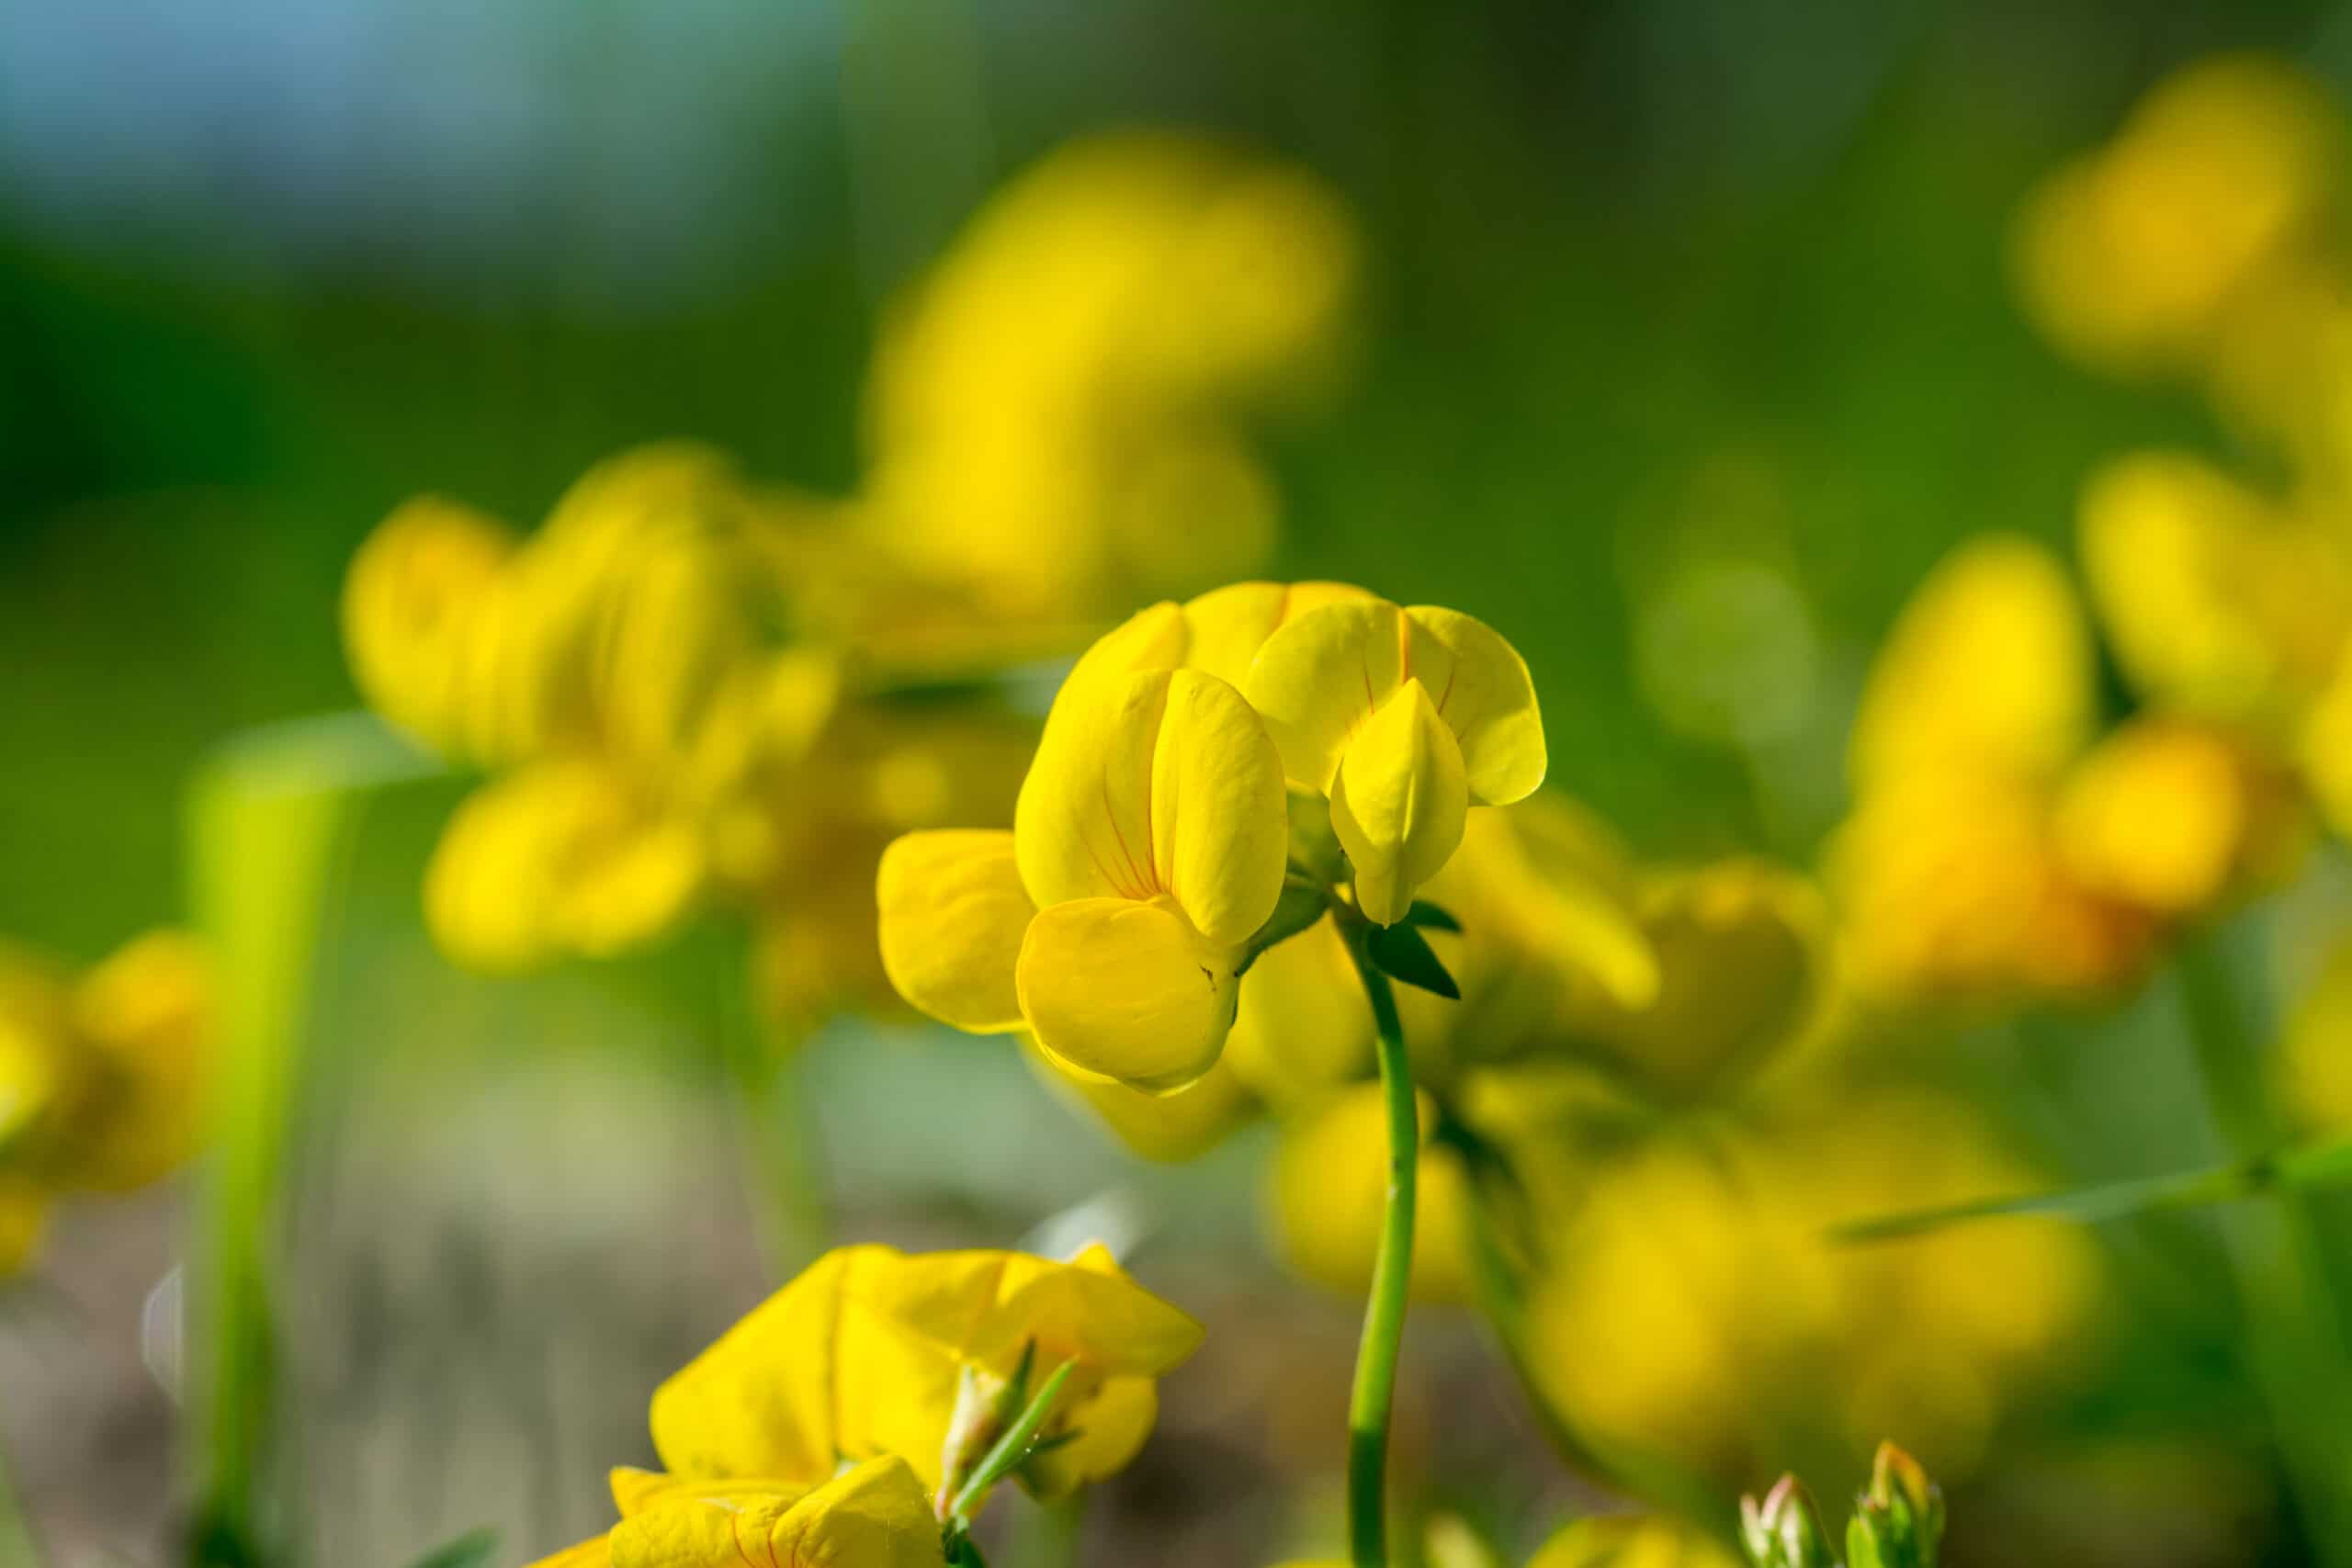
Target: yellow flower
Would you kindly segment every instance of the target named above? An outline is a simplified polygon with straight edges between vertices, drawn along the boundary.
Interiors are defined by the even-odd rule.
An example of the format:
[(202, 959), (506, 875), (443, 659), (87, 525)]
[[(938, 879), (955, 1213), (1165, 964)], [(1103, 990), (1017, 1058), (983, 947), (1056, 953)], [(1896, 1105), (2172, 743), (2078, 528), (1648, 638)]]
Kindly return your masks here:
[(2294, 720), (2335, 674), (2352, 625), (2352, 572), (2330, 527), (2253, 492), (2199, 458), (2170, 453), (2142, 453), (2111, 463), (2085, 485), (2078, 525), (2086, 582), (2122, 670), (2141, 694), (2168, 708), (2208, 718), (2274, 728)]
[(1478, 621), (1451, 610), (1363, 599), (1329, 604), (1293, 616), (1263, 641), (1248, 669), (1242, 689), (1265, 721), (1290, 778), (1329, 797), (1332, 827), (1351, 861), (1357, 903), (1368, 918), (1385, 926), (1402, 918), (1419, 888), (1442, 869), (1461, 843), (1468, 807), (1506, 805), (1529, 795), (1543, 781), (1547, 762), (1540, 716), (1526, 665), (1507, 641)]
[(1965, 1471), (1981, 1456), (2011, 1388), (2064, 1367), (2098, 1281), (2095, 1250), (2083, 1235), (2063, 1227), (1986, 1224), (1883, 1246), (1840, 1247), (1828, 1232), (1899, 1192), (1903, 1207), (1984, 1198), (2036, 1186), (2034, 1172), (1999, 1145), (1964, 1105), (1918, 1091), (1876, 1090), (1826, 1096), (1816, 1087), (1787, 1112), (1727, 1126), (1640, 1139), (1615, 1155), (1595, 1151), (1574, 1161), (1580, 1180), (1557, 1183), (1570, 1204), (1539, 1207), (1545, 1269), (1532, 1295), (1531, 1349), (1544, 1390), (1579, 1429), (1728, 1475), (1770, 1462), (1784, 1433), (1826, 1418), (1859, 1457), (1895, 1421), (1940, 1470)]
[(1272, 484), (1237, 430), (1234, 415), (1313, 377), (1331, 355), (1355, 274), (1355, 237), (1334, 195), (1305, 174), (1194, 139), (1132, 130), (1084, 139), (1056, 152), (1000, 192), (892, 313), (876, 352), (865, 413), (872, 463), (864, 502), (875, 528), (910, 567), (967, 587), (994, 616), (1069, 618), (1250, 569), (1267, 549), (1276, 512)]
[(1855, 809), (1831, 842), (1827, 869), (1842, 907), (1850, 972), (1860, 990), (1883, 999), (2006, 997), (2030, 991), (2081, 992), (2112, 987), (2137, 975), (2171, 923), (2206, 909), (2291, 861), (2301, 836), (2293, 794), (2282, 773), (2243, 739), (2208, 723), (2145, 716), (2092, 742), (2092, 667), (2087, 628), (2058, 562), (2024, 538), (1991, 535), (1963, 546), (1938, 568), (1905, 608), (1870, 676), (1851, 740)]
[(1156, 1410), (1153, 1382), (1188, 1356), (1200, 1338), (1197, 1324), (1136, 1285), (1098, 1246), (1068, 1265), (1008, 1251), (905, 1255), (882, 1247), (855, 1247), (831, 1252), (656, 1391), (650, 1416), (656, 1449), (669, 1471), (682, 1476), (769, 1477), (809, 1484), (832, 1474), (838, 1461), (896, 1452), (936, 1490), (993, 1442), (995, 1403), (1026, 1350), (1034, 1356), (1033, 1390), (1064, 1362), (1075, 1366), (1046, 1435), (1077, 1434), (1027, 1472), (1045, 1490), (1062, 1490), (1121, 1469), (1143, 1440)]
[(74, 1190), (120, 1192), (160, 1179), (192, 1153), (201, 1123), (210, 1029), (210, 985), (202, 954), (180, 931), (158, 931), (141, 935), (79, 976), (28, 954), (0, 946), (0, 1277), (23, 1264), (38, 1238), (51, 1197)]
[(877, 879), (882, 960), (902, 996), (933, 1017), (980, 1033), (1027, 1026), (1041, 1050), (1078, 1074), (1156, 1089), (1182, 1089), (1214, 1066), (1232, 1023), (1244, 945), (1271, 915), (1283, 880), (1289, 821), (1280, 761), (1256, 714), (1228, 682), (1197, 670), (1174, 668), (1185, 643), (1184, 612), (1167, 604), (1141, 614), (1093, 647), (1064, 683), (1017, 801), (1013, 831), (910, 834), (885, 853)]
[(2021, 214), (2013, 254), (2025, 304), (2054, 343), (2087, 365), (2119, 374), (2193, 367), (2209, 349), (2224, 311), (2271, 265), (2308, 239), (2335, 200), (2343, 128), (2324, 91), (2289, 63), (2258, 56), (2236, 54), (2197, 62), (2155, 86), (2109, 144), (2069, 164), (2047, 180)]
[[(1267, 1181), (1271, 1228), (1283, 1256), (1306, 1277), (1333, 1289), (1360, 1296), (1369, 1286), (1385, 1208), (1388, 1156), (1385, 1102), (1377, 1084), (1362, 1084), (1334, 1097), (1324, 1107), (1286, 1125)], [(1469, 1172), (1456, 1151), (1430, 1141), (1436, 1112), (1425, 1095), (1419, 1103), (1421, 1133), (1410, 1284), (1414, 1295), (1422, 1301), (1461, 1303), (1475, 1299), (1468, 1205), (1476, 1201)]]
[(607, 1533), (542, 1560), (537, 1568), (740, 1568), (751, 1552), (784, 1568), (936, 1568), (943, 1562), (940, 1529), (922, 1484), (903, 1460), (892, 1455), (854, 1465), (830, 1480), (809, 1486), (771, 1480), (696, 1480), (625, 1470), (613, 1472), (612, 1487), (622, 1520)]
[(1578, 1520), (1553, 1536), (1530, 1560), (1529, 1568), (1738, 1568), (1737, 1560), (1710, 1538), (1690, 1526), (1662, 1517), (1596, 1517)]

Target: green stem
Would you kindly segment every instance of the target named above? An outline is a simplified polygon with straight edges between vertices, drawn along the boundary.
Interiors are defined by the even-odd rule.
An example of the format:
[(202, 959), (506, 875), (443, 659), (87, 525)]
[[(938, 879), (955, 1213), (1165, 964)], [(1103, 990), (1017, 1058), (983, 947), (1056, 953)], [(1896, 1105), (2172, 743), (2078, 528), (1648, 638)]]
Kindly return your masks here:
[(1378, 1069), (1387, 1113), (1389, 1169), (1383, 1224), (1359, 1347), (1351, 1402), (1348, 1471), (1349, 1536), (1351, 1568), (1386, 1568), (1385, 1472), (1396, 1371), (1407, 1313), (1414, 1237), (1419, 1124), (1413, 1077), (1392, 987), (1370, 955), (1367, 929), (1354, 932), (1349, 945), (1374, 1013)]
[[(2352, 1403), (2352, 1372), (2343, 1354), (2343, 1320), (2326, 1278), (2305, 1199), (2272, 1179), (2259, 1193), (2265, 1201), (2240, 1208), (2223, 1221), (2223, 1236), (2244, 1310), (2251, 1371), (2271, 1414), (2287, 1478), (2318, 1562), (2331, 1568), (2352, 1566), (2352, 1448), (2340, 1416)], [(2199, 1078), (2213, 1122), (2228, 1152), (2265, 1177), (2276, 1178), (2276, 1163), (2264, 1158), (2278, 1138), (2257, 1042), (2261, 1021), (2253, 1017), (2218, 932), (2184, 946), (2177, 964), (2183, 1006), (2189, 1026)]]

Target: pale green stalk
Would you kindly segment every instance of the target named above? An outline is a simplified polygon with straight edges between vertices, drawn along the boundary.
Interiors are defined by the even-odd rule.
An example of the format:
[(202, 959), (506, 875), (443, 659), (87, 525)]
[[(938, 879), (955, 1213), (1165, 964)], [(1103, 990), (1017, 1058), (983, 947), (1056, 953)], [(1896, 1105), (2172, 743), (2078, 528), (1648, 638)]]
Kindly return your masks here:
[(289, 1561), (294, 1487), (283, 1475), (294, 1458), (277, 1438), (277, 1276), (292, 1122), (299, 1111), (326, 911), (363, 800), (378, 787), (432, 773), (434, 765), (371, 716), (349, 715), (272, 727), (224, 746), (197, 780), (189, 799), (190, 894), (195, 925), (208, 944), (217, 979), (218, 1059), (212, 1094), (209, 1161), (198, 1202), (189, 1266), (191, 1404), (196, 1498), (190, 1552), (196, 1562), (238, 1568)]
[(1347, 1472), (1350, 1560), (1353, 1568), (1386, 1568), (1385, 1475), (1396, 1373), (1407, 1312), (1414, 1238), (1419, 1132), (1414, 1081), (1391, 982), (1371, 957), (1365, 931), (1351, 931), (1349, 945), (1374, 1013), (1378, 1069), (1386, 1112), (1389, 1170), (1382, 1228), (1359, 1346), (1350, 1407), (1350, 1440)]

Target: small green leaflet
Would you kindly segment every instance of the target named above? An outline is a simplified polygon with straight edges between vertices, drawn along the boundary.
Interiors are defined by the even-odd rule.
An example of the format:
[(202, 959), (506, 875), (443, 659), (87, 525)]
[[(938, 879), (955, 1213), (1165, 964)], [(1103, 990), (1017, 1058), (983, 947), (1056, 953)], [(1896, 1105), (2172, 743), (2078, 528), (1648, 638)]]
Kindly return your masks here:
[(1408, 919), (1390, 927), (1372, 927), (1367, 948), (1377, 968), (1395, 979), (1452, 999), (1460, 999), (1460, 988), (1415, 924)]

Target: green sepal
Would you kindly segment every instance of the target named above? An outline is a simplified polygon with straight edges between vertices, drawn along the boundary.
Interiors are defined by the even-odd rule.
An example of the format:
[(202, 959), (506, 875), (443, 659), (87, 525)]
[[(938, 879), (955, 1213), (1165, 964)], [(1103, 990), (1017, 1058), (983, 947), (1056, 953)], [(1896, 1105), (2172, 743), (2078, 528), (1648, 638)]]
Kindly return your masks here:
[(1311, 928), (1330, 909), (1329, 897), (1321, 885), (1295, 873), (1287, 874), (1273, 911), (1245, 946), (1244, 956), (1236, 970), (1237, 975), (1245, 973), (1263, 951)]
[(1371, 926), (1367, 939), (1367, 950), (1378, 968), (1392, 978), (1453, 1000), (1460, 1000), (1460, 988), (1416, 925), (1402, 922), (1389, 927)]
[(1410, 905), (1401, 923), (1411, 926), (1459, 934), (1463, 928), (1458, 919), (1447, 909), (1430, 901), (1417, 899)]

